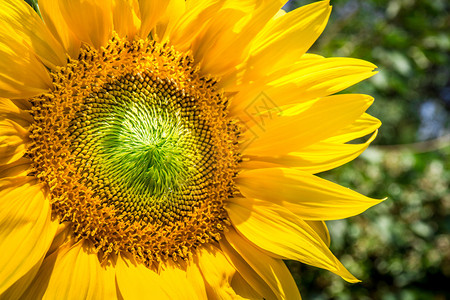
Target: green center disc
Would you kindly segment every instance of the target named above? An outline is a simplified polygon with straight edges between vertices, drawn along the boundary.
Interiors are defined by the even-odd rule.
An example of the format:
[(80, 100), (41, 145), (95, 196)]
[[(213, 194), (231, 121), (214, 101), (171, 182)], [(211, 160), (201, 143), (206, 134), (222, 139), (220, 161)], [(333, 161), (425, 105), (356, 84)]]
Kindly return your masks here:
[(172, 221), (186, 214), (195, 203), (195, 199), (202, 195), (209, 175), (201, 171), (203, 166), (211, 163), (209, 151), (211, 147), (208, 143), (208, 127), (197, 117), (199, 112), (187, 102), (188, 97), (173, 100), (176, 91), (168, 88), (162, 93), (156, 94), (143, 87), (139, 88), (136, 84), (136, 77), (127, 76), (86, 99), (82, 109), (72, 123), (72, 148), (76, 158), (76, 166), (85, 179), (84, 184), (88, 186), (108, 204), (112, 204), (118, 209), (133, 219), (146, 218), (155, 221)]

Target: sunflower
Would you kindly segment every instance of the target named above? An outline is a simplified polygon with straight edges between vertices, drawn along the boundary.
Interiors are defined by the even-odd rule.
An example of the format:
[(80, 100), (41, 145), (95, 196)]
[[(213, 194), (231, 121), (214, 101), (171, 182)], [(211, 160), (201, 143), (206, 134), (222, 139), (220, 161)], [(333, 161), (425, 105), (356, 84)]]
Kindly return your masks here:
[[(331, 9), (328, 1), (317, 2), (286, 13), (281, 9), (286, 1), (184, 0), (39, 0), (39, 15), (22, 0), (0, 0), (0, 180), (0, 299), (141, 299), (147, 297), (158, 299), (226, 299), (231, 298), (300, 299), (299, 291), (283, 260), (295, 260), (333, 272), (350, 282), (358, 282), (329, 250), (330, 237), (324, 221), (345, 218), (358, 214), (380, 202), (313, 175), (341, 165), (353, 159), (365, 150), (376, 135), (380, 122), (364, 112), (374, 100), (368, 95), (336, 93), (373, 75), (375, 66), (365, 61), (348, 58), (326, 58), (306, 52), (325, 28)], [(364, 143), (347, 142), (369, 135)]]

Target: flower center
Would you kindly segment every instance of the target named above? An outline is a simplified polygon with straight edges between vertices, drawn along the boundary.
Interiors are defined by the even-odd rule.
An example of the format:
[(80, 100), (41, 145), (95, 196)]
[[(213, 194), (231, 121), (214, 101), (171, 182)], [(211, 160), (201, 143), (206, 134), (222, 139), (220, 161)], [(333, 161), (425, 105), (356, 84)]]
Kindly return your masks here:
[(68, 65), (52, 72), (54, 89), (51, 93), (31, 99), (34, 123), (31, 129), (32, 145), (27, 153), (33, 164), (33, 171), (40, 180), (48, 185), (54, 216), (71, 225), (75, 239), (90, 239), (104, 261), (113, 253), (125, 252), (133, 255), (137, 261), (151, 265), (169, 257), (176, 260), (178, 256), (186, 259), (198, 245), (219, 240), (222, 230), (230, 224), (222, 203), (236, 190), (233, 183), (238, 157), (236, 153), (237, 129), (227, 115), (226, 99), (214, 89), (215, 81), (200, 75), (198, 69), (194, 68), (190, 57), (153, 41), (143, 40), (128, 41), (114, 36), (106, 47), (99, 50), (84, 45), (77, 59), (69, 59)]
[[(71, 149), (77, 158), (74, 165), (85, 177), (85, 184), (107, 204), (112, 204), (122, 212), (127, 212), (124, 217), (131, 220), (145, 218), (166, 223), (177, 220), (186, 215), (200, 198), (204, 200), (209, 196), (205, 187), (211, 174), (207, 172), (202, 172), (199, 166), (210, 171), (214, 158), (210, 152), (212, 148), (209, 127), (199, 116), (202, 112), (193, 108), (186, 98), (176, 96), (177, 89), (169, 86), (165, 88), (166, 96), (149, 93), (149, 84), (141, 85), (138, 78), (128, 74), (124, 77), (107, 85), (99, 92), (89, 96), (83, 102), (82, 112), (72, 120), (69, 129), (72, 139)], [(137, 74), (145, 83), (154, 81), (147, 73)], [(192, 198), (192, 194), (197, 195), (197, 199)]]

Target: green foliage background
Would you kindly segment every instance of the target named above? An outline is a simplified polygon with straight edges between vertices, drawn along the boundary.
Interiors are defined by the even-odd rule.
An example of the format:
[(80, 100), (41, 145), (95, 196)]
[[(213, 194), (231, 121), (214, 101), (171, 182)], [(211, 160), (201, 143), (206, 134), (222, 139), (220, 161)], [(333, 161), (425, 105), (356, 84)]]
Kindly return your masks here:
[[(345, 220), (327, 222), (332, 238), (331, 249), (350, 271), (363, 282), (358, 284), (349, 284), (333, 274), (294, 262), (288, 262), (304, 299), (450, 299), (450, 218), (448, 213), (450, 206), (450, 128), (449, 124), (450, 100), (450, 31), (449, 2), (444, 0), (330, 0), (333, 7), (331, 18), (322, 36), (310, 51), (327, 57), (338, 56), (361, 58), (375, 63), (379, 68), (379, 73), (370, 79), (346, 91), (370, 94), (376, 98), (369, 112), (381, 120), (383, 124), (373, 145), (361, 157), (346, 165), (320, 175), (333, 181), (375, 198), (389, 197), (385, 202), (370, 209), (361, 215)], [(291, 10), (313, 1), (289, 1), (286, 8)]]

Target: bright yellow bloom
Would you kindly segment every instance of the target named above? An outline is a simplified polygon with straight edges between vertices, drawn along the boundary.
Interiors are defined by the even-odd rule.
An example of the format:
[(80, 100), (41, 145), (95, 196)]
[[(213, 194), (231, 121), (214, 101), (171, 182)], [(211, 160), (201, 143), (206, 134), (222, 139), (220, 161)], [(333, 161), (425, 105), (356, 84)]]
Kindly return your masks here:
[[(356, 94), (334, 94), (373, 75), (374, 65), (357, 59), (324, 57), (305, 53), (325, 28), (331, 9), (328, 1), (320, 1), (285, 14), (281, 9), (285, 1), (231, 0), (39, 0), (42, 19), (24, 2), (17, 0), (0, 0), (0, 176), (0, 299), (49, 299), (226, 299), (231, 298), (300, 299), (298, 289), (282, 259), (291, 259), (329, 270), (350, 282), (358, 282), (329, 251), (330, 238), (324, 221), (349, 217), (360, 213), (379, 202), (313, 175), (340, 166), (361, 154), (375, 137), (380, 122), (364, 112), (374, 100), (369, 96)], [(371, 138), (361, 145), (347, 143), (369, 134)]]

